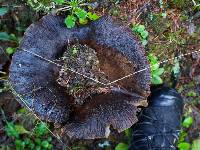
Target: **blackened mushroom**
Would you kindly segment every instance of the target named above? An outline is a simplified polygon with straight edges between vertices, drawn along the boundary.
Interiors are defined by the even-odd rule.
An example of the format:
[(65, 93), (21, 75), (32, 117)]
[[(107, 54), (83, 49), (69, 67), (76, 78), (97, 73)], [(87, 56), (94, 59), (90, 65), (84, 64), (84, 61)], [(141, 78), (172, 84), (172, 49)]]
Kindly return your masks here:
[[(10, 69), (10, 81), (17, 98), (21, 104), (29, 107), (42, 119), (52, 122), (60, 123), (64, 124), (62, 131), (70, 137), (82, 139), (90, 139), (108, 137), (111, 126), (120, 132), (128, 128), (137, 121), (136, 113), (139, 109), (138, 106), (147, 106), (147, 101), (146, 99), (149, 94), (150, 74), (149, 65), (143, 49), (138, 42), (129, 29), (115, 21), (110, 17), (102, 17), (98, 20), (86, 26), (78, 27), (71, 29), (67, 29), (63, 23), (64, 17), (50, 14), (44, 17), (38, 22), (31, 25), (27, 30), (20, 44), (19, 49), (14, 55)], [(59, 75), (59, 66), (54, 63), (57, 60), (64, 54), (67, 45), (76, 43), (77, 41), (81, 44), (86, 45), (96, 51), (101, 70), (107, 75), (109, 81), (113, 81), (121, 78), (129, 74), (134, 73), (129, 77), (118, 81), (111, 86), (107, 84), (103, 89), (109, 88), (109, 92), (105, 92), (91, 95), (82, 105), (77, 105), (73, 103), (73, 97), (66, 93), (66, 89), (58, 84), (57, 80)]]

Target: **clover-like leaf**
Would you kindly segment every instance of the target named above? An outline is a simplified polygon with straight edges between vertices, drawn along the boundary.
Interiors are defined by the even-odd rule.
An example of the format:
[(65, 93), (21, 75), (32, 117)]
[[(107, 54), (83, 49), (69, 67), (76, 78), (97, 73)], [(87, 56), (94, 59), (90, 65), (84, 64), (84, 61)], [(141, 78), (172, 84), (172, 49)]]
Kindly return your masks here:
[(79, 19), (86, 19), (87, 15), (87, 12), (83, 9), (80, 8), (76, 9), (75, 13)]
[(65, 18), (65, 23), (68, 29), (69, 28), (73, 28), (75, 26), (76, 18), (72, 15), (68, 15), (66, 19)]
[(88, 12), (87, 14), (89, 19), (93, 21), (97, 20), (98, 18), (99, 20), (99, 16), (95, 13)]

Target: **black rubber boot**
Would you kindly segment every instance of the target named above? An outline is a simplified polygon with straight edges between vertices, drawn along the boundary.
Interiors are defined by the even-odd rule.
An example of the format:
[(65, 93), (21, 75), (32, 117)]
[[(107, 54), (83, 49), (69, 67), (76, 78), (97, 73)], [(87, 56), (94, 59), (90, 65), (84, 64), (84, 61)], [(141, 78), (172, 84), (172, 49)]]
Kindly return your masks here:
[(133, 131), (132, 141), (129, 150), (173, 150), (177, 149), (176, 147), (180, 130), (181, 119), (183, 106), (183, 101), (181, 97), (177, 92), (176, 90), (171, 88), (165, 87), (161, 87), (153, 90), (151, 95), (149, 98), (149, 105), (148, 107), (143, 109), (141, 113), (138, 117), (139, 121), (132, 127)]

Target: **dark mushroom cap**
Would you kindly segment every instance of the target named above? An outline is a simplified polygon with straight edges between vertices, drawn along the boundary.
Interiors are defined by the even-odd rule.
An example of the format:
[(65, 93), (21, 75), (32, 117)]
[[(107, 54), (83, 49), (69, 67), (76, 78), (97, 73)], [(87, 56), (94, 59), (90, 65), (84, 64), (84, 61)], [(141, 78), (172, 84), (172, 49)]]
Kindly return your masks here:
[[(42, 119), (47, 121), (66, 124), (62, 128), (63, 133), (71, 137), (75, 138), (90, 139), (107, 137), (109, 135), (110, 127), (111, 126), (120, 132), (128, 128), (137, 121), (136, 112), (140, 110), (136, 106), (146, 106), (147, 104), (146, 99), (149, 94), (150, 74), (149, 65), (142, 47), (132, 34), (131, 30), (127, 28), (115, 21), (110, 17), (102, 17), (97, 21), (92, 22), (90, 25), (81, 27), (76, 27), (72, 29), (67, 29), (64, 24), (64, 17), (50, 14), (50, 15), (45, 16), (38, 22), (31, 25), (27, 30), (17, 52), (13, 55), (12, 63), (10, 69), (10, 81), (17, 98), (21, 104), (30, 108)], [(85, 44), (96, 50), (99, 55), (99, 61), (102, 62), (103, 70), (109, 76), (111, 81), (115, 80), (128, 74), (126, 67), (129, 65), (123, 65), (122, 57), (130, 61), (134, 65), (129, 67), (132, 72), (148, 68), (129, 77), (117, 83), (122, 86), (127, 90), (123, 90), (113, 87), (110, 93), (95, 95), (82, 106), (76, 107), (71, 104), (72, 97), (67, 94), (64, 88), (59, 85), (56, 81), (58, 74), (58, 66), (32, 54), (34, 53), (52, 61), (57, 60), (64, 52), (63, 47), (70, 43), (71, 44), (77, 41), (80, 43)]]

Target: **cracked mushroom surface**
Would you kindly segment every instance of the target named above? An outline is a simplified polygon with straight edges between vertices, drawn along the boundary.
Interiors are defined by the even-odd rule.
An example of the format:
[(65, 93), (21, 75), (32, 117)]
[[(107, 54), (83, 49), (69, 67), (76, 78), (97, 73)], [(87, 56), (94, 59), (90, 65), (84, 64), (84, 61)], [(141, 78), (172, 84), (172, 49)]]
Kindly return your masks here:
[[(32, 24), (27, 30), (20, 44), (18, 51), (14, 54), (10, 68), (10, 83), (17, 99), (23, 106), (27, 106), (42, 119), (51, 122), (62, 124), (61, 134), (66, 135), (72, 138), (81, 139), (91, 139), (108, 137), (110, 132), (111, 127), (121, 132), (130, 127), (137, 122), (136, 113), (141, 110), (137, 106), (147, 106), (147, 98), (150, 92), (150, 70), (144, 68), (149, 68), (149, 64), (146, 57), (143, 49), (132, 33), (130, 29), (124, 26), (117, 21), (108, 16), (104, 17), (85, 26), (77, 27), (71, 29), (67, 29), (64, 24), (64, 16), (49, 14), (37, 22)], [(108, 83), (133, 73), (134, 74), (111, 85)], [(69, 68), (87, 76), (88, 78), (72, 72), (65, 68)], [(77, 94), (76, 85), (82, 85), (78, 86), (81, 92)], [(97, 79), (105, 84), (100, 84), (93, 81)], [(70, 48), (78, 48), (71, 53)], [(73, 58), (72, 54), (78, 54)], [(144, 70), (135, 74), (138, 70)]]

